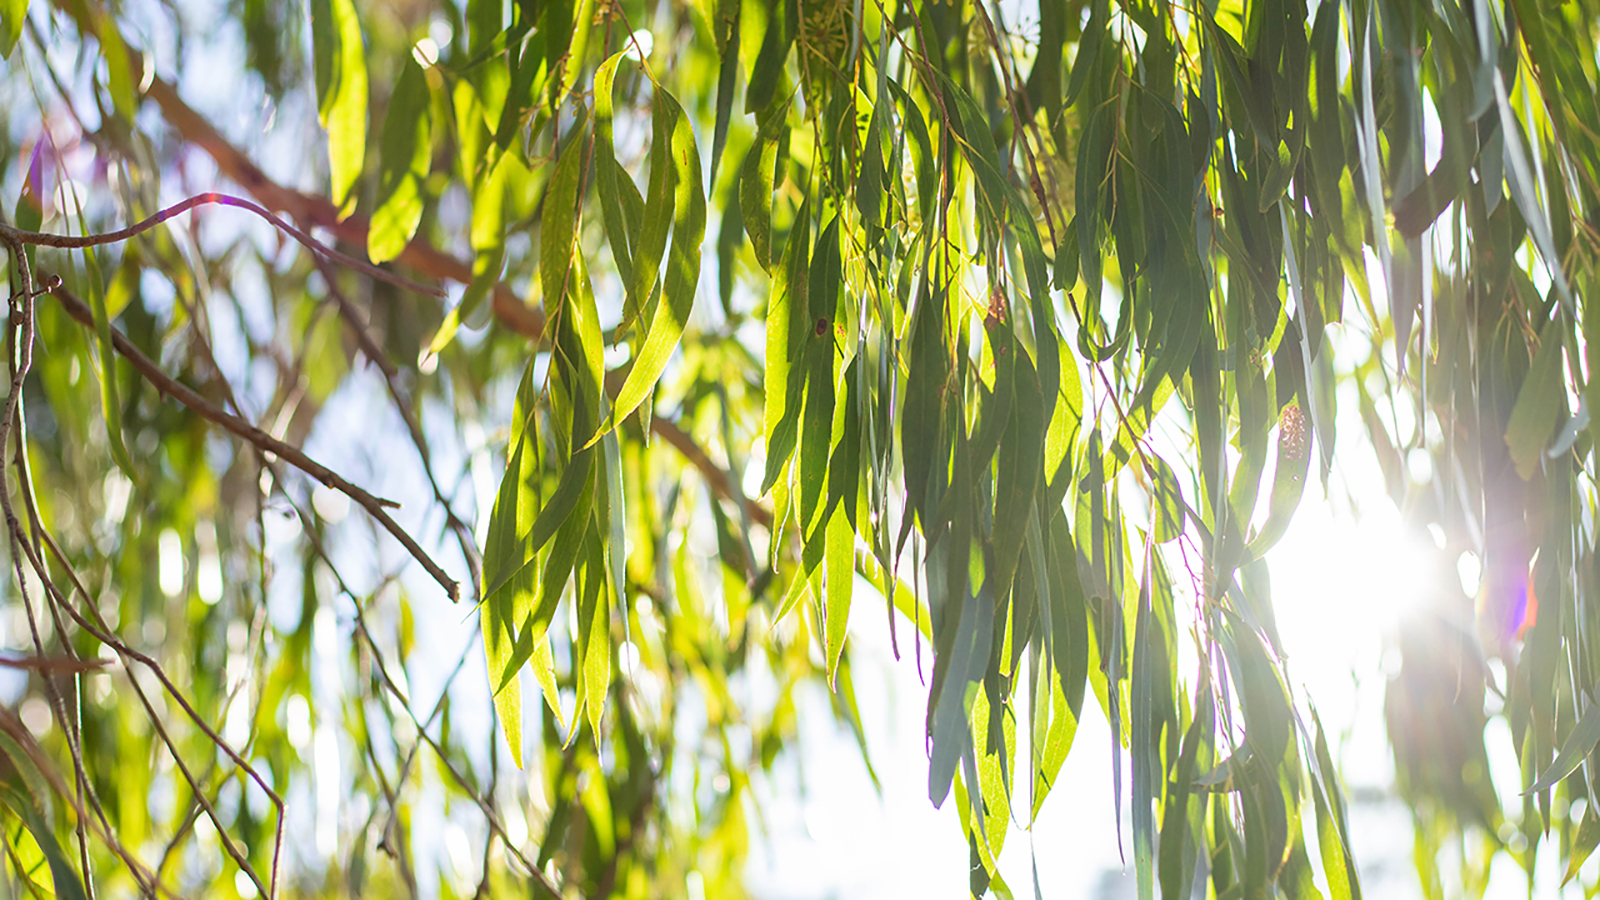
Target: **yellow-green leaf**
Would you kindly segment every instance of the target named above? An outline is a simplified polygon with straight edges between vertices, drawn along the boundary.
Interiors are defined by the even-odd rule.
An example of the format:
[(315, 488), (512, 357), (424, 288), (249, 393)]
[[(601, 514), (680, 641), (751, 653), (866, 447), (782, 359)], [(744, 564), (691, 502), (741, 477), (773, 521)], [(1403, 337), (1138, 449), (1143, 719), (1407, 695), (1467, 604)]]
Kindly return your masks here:
[(353, 0), (311, 0), (311, 18), (318, 98), (319, 120), (328, 133), (331, 200), (341, 209), (341, 217), (355, 208), (351, 191), (361, 175), (367, 138), (368, 78), (359, 20)]
[(5, 0), (0, 5), (0, 58), (8, 59), (19, 37), (25, 21), (28, 7), (28, 0)]
[(424, 204), (423, 187), (430, 167), (432, 126), (430, 94), (425, 74), (416, 61), (408, 56), (390, 102), (382, 134), (378, 207), (372, 218), (368, 234), (368, 256), (376, 263), (394, 259), (403, 251), (420, 224)]
[[(619, 421), (630, 415), (651, 392), (678, 344), (692, 308), (700, 267), (701, 248), (706, 220), (706, 204), (702, 181), (700, 160), (689, 118), (672, 95), (663, 90), (657, 115), (666, 117), (665, 125), (671, 130), (670, 159), (675, 183), (672, 243), (662, 298), (657, 307), (644, 343), (617, 399), (613, 419)], [(637, 265), (649, 260), (636, 260)]]

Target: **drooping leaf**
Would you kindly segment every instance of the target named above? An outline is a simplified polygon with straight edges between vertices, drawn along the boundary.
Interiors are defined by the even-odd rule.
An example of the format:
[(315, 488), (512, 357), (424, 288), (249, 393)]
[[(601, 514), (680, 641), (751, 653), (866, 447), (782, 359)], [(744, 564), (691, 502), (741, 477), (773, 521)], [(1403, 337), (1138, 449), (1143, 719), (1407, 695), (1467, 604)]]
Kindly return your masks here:
[(50, 827), (32, 801), (9, 785), (0, 784), (0, 803), (18, 817), (43, 853), (51, 873), (55, 895), (58, 900), (86, 900), (87, 896), (82, 882), (76, 873)]
[[(702, 186), (700, 160), (689, 118), (669, 92), (660, 91), (657, 116), (665, 119), (662, 129), (672, 134), (669, 144), (674, 185), (672, 246), (661, 301), (647, 331), (643, 344), (616, 400), (615, 419), (625, 419), (649, 395), (678, 344), (689, 317), (697, 287), (706, 217), (705, 192)], [(636, 266), (654, 265), (649, 256), (641, 255), (635, 259)]]
[(432, 151), (432, 106), (426, 77), (421, 67), (408, 55), (389, 105), (381, 138), (378, 202), (368, 232), (368, 256), (375, 263), (389, 261), (398, 256), (415, 234), (421, 220), (425, 200), (424, 185), (430, 167)]
[(4, 6), (0, 10), (0, 59), (9, 59), (24, 26), (28, 8), (28, 0), (5, 0)]
[(345, 216), (354, 208), (352, 191), (361, 174), (366, 146), (368, 102), (368, 82), (365, 51), (358, 16), (352, 0), (312, 0), (310, 16), (314, 50), (319, 120), (328, 133), (330, 197)]
[(1538, 351), (1516, 398), (1504, 436), (1519, 476), (1525, 480), (1532, 477), (1544, 456), (1544, 449), (1554, 435), (1564, 404), (1562, 385), (1560, 328), (1562, 323), (1559, 317), (1544, 327)]

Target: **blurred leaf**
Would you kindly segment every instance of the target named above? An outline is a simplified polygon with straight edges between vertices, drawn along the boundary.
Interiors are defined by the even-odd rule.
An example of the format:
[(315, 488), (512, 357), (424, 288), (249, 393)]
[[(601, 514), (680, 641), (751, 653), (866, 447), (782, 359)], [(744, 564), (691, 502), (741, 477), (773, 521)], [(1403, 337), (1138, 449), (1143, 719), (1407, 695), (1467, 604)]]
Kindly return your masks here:
[(86, 900), (87, 896), (82, 883), (48, 825), (32, 802), (9, 785), (0, 785), (0, 803), (18, 817), (43, 852), (52, 874), (55, 896), (61, 900)]
[(374, 213), (368, 233), (367, 255), (376, 264), (396, 258), (415, 234), (422, 217), (424, 184), (431, 164), (432, 140), (432, 107), (428, 85), (421, 67), (408, 56), (390, 102), (382, 133), (377, 209)]
[[(319, 120), (328, 133), (330, 188), (331, 199), (344, 216), (354, 209), (352, 191), (361, 174), (366, 146), (368, 99), (368, 81), (364, 47), (357, 12), (351, 0), (311, 0), (310, 13), (314, 51)], [(423, 115), (422, 111), (412, 111), (413, 115)]]
[(1589, 755), (1591, 751), (1600, 740), (1600, 703), (1589, 700), (1586, 709), (1563, 741), (1555, 759), (1521, 795), (1528, 796), (1543, 792), (1574, 771)]
[(24, 26), (28, 8), (28, 0), (5, 0), (5, 4), (0, 10), (0, 58), (9, 59)]
[(1544, 448), (1553, 436), (1562, 414), (1564, 392), (1562, 385), (1560, 332), (1563, 325), (1559, 317), (1544, 327), (1538, 351), (1517, 395), (1504, 436), (1519, 476), (1525, 480), (1532, 476), (1542, 462)]
[(129, 51), (121, 36), (113, 16), (108, 12), (101, 12), (99, 20), (99, 37), (102, 55), (106, 61), (109, 91), (117, 114), (126, 121), (131, 122), (138, 111), (138, 93), (130, 62)]

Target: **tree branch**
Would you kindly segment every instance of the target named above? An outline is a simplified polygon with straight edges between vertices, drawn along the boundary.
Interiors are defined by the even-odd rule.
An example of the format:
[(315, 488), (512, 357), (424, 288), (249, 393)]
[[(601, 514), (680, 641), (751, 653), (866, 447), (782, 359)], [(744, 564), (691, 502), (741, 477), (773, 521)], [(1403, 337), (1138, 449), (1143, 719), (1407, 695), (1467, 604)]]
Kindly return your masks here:
[[(185, 103), (170, 84), (156, 76), (145, 94), (159, 105), (169, 124), (186, 140), (204, 149), (213, 158), (222, 174), (244, 188), (267, 209), (286, 214), (307, 227), (324, 227), (342, 242), (365, 247), (369, 220), (355, 214), (339, 220), (338, 209), (327, 199), (293, 190), (273, 181), (240, 150), (225, 139), (206, 118)], [(680, 452), (699, 471), (715, 495), (749, 509), (752, 518), (771, 529), (773, 516), (769, 510), (745, 499), (734, 476), (713, 462), (694, 438), (671, 421), (657, 416), (651, 418), (651, 430)], [(465, 285), (472, 281), (471, 265), (433, 247), (425, 238), (415, 237), (396, 260), (432, 278), (450, 280)], [(535, 341), (542, 339), (546, 320), (542, 309), (528, 306), (502, 281), (492, 288), (492, 311), (502, 325)]]
[[(172, 86), (158, 77), (152, 79), (146, 95), (160, 106), (166, 119), (184, 139), (202, 148), (213, 158), (222, 174), (242, 186), (269, 210), (285, 213), (308, 227), (322, 227), (347, 244), (365, 247), (369, 223), (364, 216), (352, 215), (340, 220), (337, 208), (327, 199), (302, 193), (277, 184), (226, 139), (200, 114), (181, 100)], [(430, 277), (468, 284), (472, 281), (471, 265), (442, 252), (420, 237), (412, 240), (395, 260)], [(503, 282), (494, 285), (491, 306), (496, 317), (510, 329), (536, 340), (543, 334), (545, 319), (542, 310), (528, 306)]]
[[(324, 484), (344, 493), (361, 506), (402, 544), (426, 571), (444, 588), (452, 602), (459, 601), (459, 585), (385, 512), (385, 508), (398, 506), (394, 502), (377, 498), (306, 455), (298, 448), (274, 437), (251, 423), (220, 408), (187, 386), (171, 378), (119, 331), (112, 329), (113, 348), (128, 360), (139, 373), (162, 393), (173, 397), (198, 414), (249, 442), (262, 451), (272, 453)], [(88, 305), (65, 288), (57, 288), (52, 294), (70, 315), (86, 326), (93, 328), (93, 315)]]

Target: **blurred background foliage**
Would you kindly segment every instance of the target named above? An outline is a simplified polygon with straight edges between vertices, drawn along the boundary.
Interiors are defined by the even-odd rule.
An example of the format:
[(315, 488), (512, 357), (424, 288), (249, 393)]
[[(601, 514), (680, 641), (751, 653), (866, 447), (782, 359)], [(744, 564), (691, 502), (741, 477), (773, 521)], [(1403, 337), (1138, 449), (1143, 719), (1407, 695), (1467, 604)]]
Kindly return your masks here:
[[(1306, 491), (1327, 490), (1338, 402), (1354, 397), (1391, 501), (1450, 556), (1482, 561), (1477, 596), (1444, 585), (1404, 632), (1384, 711), (1425, 894), (1442, 896), (1441, 849), (1459, 845), (1461, 893), (1480, 891), (1502, 850), (1531, 872), (1542, 848), (1572, 877), (1600, 840), (1600, 812), (1588, 804), (1599, 725), (1591, 386), (1600, 141), (1595, 3), (1475, 0), (955, 2), (835, 0), (199, 3), (6, 0), (0, 7), (10, 386), (0, 437), (6, 449), (8, 706), (0, 715), (5, 890), (17, 895), (739, 895), (763, 811), (752, 782), (795, 760), (798, 693), (821, 685), (867, 757), (846, 636), (851, 608), (880, 603), (897, 650), (927, 663), (926, 761), (929, 800), (955, 803), (970, 852), (970, 892), (1013, 896), (996, 865), (1009, 824), (1034, 821), (1087, 714), (1110, 724), (1113, 782), (1139, 896), (1360, 896), (1340, 778), (1313, 707), (1287, 676), (1265, 561)], [(1520, 809), (1501, 806), (1483, 742), (1491, 715), (1508, 724), (1526, 791)], [(214, 190), (280, 215), (272, 222), (216, 195), (164, 223), (76, 249), (41, 235), (102, 235)]]

